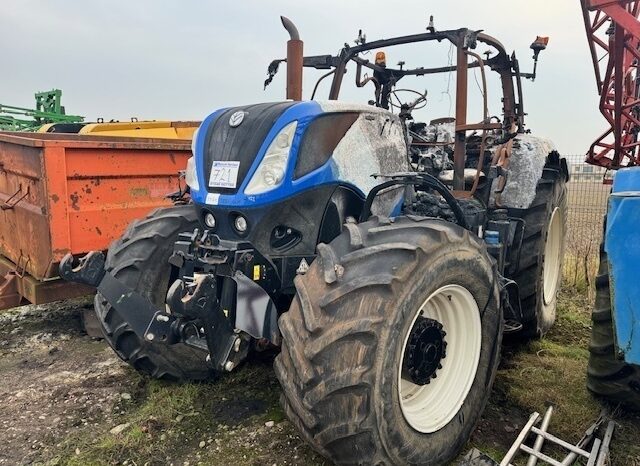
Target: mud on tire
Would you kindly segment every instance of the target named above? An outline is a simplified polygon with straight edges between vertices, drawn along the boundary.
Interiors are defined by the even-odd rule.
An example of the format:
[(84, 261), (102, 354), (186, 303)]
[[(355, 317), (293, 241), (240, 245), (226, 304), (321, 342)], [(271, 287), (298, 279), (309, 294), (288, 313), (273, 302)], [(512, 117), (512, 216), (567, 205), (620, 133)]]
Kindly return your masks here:
[[(152, 212), (144, 219), (136, 221), (129, 225), (122, 237), (114, 242), (109, 249), (106, 260), (106, 269), (125, 285), (147, 297), (160, 309), (164, 309), (166, 292), (170, 283), (171, 268), (168, 261), (179, 233), (193, 230), (197, 225), (197, 215), (193, 205), (187, 205), (158, 209)], [(123, 361), (128, 363), (141, 372), (155, 378), (175, 380), (201, 380), (211, 377), (212, 373), (205, 361), (205, 354), (183, 344), (169, 345), (150, 343), (138, 337), (131, 328), (98, 292), (95, 298), (94, 305), (105, 339)]]
[[(528, 209), (508, 209), (510, 217), (522, 219), (525, 226), (522, 243), (522, 247), (519, 251), (514, 247), (509, 260), (515, 264), (515, 269), (509, 270), (509, 277), (518, 284), (522, 309), (522, 329), (516, 337), (523, 338), (541, 337), (554, 325), (556, 317), (557, 291), (560, 287), (562, 260), (564, 254), (567, 211), (567, 203), (566, 176), (561, 166), (558, 154), (553, 152), (548, 158), (541, 178), (538, 183), (534, 200)], [(559, 256), (555, 258), (547, 258), (545, 252), (550, 230), (550, 222), (556, 208), (561, 223), (562, 239)], [(545, 296), (544, 284), (545, 280), (545, 269), (557, 265), (555, 261), (560, 261), (558, 280), (554, 290)]]
[(616, 352), (611, 304), (608, 262), (608, 258), (604, 248), (604, 243), (600, 245), (600, 263), (596, 283), (596, 293), (595, 304), (592, 314), (592, 334), (589, 348), (590, 354), (587, 370), (587, 388), (594, 394), (615, 402), (620, 402), (640, 412), (640, 367), (628, 364), (616, 357)]
[[(305, 275), (295, 278), (297, 293), (289, 311), (283, 314), (279, 322), (283, 338), (282, 350), (275, 363), (275, 370), (283, 389), (282, 402), (286, 414), (302, 435), (317, 451), (334, 462), (342, 464), (446, 464), (464, 446), (483, 410), (491, 389), (498, 363), (502, 334), (502, 321), (494, 272), (484, 246), (475, 236), (453, 224), (439, 220), (403, 217), (392, 222), (387, 219), (375, 219), (362, 224), (347, 224), (346, 230), (329, 245), (318, 245), (319, 255)], [(423, 433), (413, 428), (404, 416), (398, 391), (400, 362), (403, 352), (403, 338), (412, 329), (413, 317), (423, 302), (437, 290), (451, 283), (466, 288), (477, 304), (480, 315), (478, 327), (479, 357), (468, 393), (445, 426), (430, 433)], [(441, 361), (445, 369), (448, 362), (446, 358)]]

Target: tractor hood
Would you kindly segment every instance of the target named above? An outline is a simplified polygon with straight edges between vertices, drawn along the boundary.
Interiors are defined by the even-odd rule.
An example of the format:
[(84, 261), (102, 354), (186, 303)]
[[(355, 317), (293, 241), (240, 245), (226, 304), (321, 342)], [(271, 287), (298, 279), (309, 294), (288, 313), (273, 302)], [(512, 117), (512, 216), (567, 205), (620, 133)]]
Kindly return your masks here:
[(404, 130), (398, 117), (387, 111), (373, 107), (335, 102), (300, 102), (286, 101), (252, 105), (218, 110), (205, 119), (194, 137), (194, 158), (188, 169), (188, 179), (193, 200), (200, 204), (236, 207), (256, 207), (285, 199), (302, 191), (326, 184), (340, 184), (349, 186), (364, 197), (377, 182), (370, 175), (406, 171), (408, 167)]
[[(239, 186), (241, 186), (267, 138), (270, 131), (280, 116), (295, 103), (291, 102), (281, 102), (279, 103), (268, 103), (230, 108), (219, 113), (217, 118), (205, 127), (204, 123), (201, 128), (204, 140), (202, 156), (204, 163), (203, 170), (207, 188), (210, 192), (231, 193), (237, 192)], [(215, 162), (236, 162), (229, 164), (217, 164), (221, 166), (238, 167), (235, 183), (231, 179), (225, 180), (221, 179), (216, 182), (211, 173)], [(224, 187), (225, 182), (236, 186)]]

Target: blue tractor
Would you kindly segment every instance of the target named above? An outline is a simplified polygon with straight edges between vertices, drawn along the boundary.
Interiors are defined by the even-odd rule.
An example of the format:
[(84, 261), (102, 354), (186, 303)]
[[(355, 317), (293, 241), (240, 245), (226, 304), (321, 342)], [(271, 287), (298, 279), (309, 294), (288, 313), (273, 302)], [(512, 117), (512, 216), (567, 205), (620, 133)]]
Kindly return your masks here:
[[(517, 60), (492, 36), (465, 28), (437, 32), (431, 24), (427, 32), (370, 42), (361, 33), (355, 46), (345, 46), (338, 55), (304, 56), (297, 31), (290, 21), (282, 19), (291, 36), (287, 53), (287, 101), (218, 109), (204, 120), (193, 140), (193, 153), (185, 172), (190, 199), (133, 223), (107, 253), (91, 252), (75, 266), (70, 255), (60, 265), (61, 276), (98, 287), (94, 305), (106, 339), (122, 359), (152, 377), (179, 380), (201, 380), (235, 370), (251, 352), (279, 351), (274, 368), (282, 386), (282, 403), (287, 416), (311, 446), (333, 462), (351, 464), (446, 464), (463, 448), (485, 407), (496, 372), (504, 332), (523, 339), (542, 335), (554, 324), (565, 233), (567, 165), (549, 141), (532, 136), (525, 128), (521, 78), (535, 75), (520, 72)], [(413, 112), (427, 104), (427, 92), (398, 88), (398, 82), (437, 73), (456, 73), (456, 116), (427, 122), (415, 121)], [(439, 68), (388, 66), (384, 50), (405, 44), (427, 44), (444, 41), (451, 44), (455, 63)], [(301, 100), (302, 67), (327, 71), (319, 80), (331, 78), (329, 100)], [(483, 118), (478, 122), (467, 122), (467, 74), (474, 69), (481, 71)], [(356, 86), (371, 89), (368, 105), (337, 101), (346, 71), (354, 73)], [(501, 115), (489, 115), (485, 69), (495, 70), (501, 90)], [(484, 58), (473, 51), (479, 43), (493, 51)], [(536, 58), (547, 42), (540, 37), (532, 46)], [(268, 66), (271, 82), (282, 59)]]
[(621, 403), (640, 411), (640, 336), (640, 289), (636, 282), (640, 257), (640, 248), (634, 240), (640, 220), (640, 167), (620, 169), (616, 174), (605, 222), (604, 240), (600, 252), (600, 263), (596, 283), (596, 298), (592, 316), (593, 325), (586, 385), (590, 391), (611, 401)]
[(640, 290), (636, 281), (640, 268), (640, 247), (636, 237), (640, 220), (640, 158), (638, 136), (640, 129), (637, 104), (640, 98), (637, 52), (637, 45), (640, 38), (640, 1), (617, 0), (604, 4), (588, 0), (581, 0), (582, 11), (600, 96), (600, 110), (610, 127), (591, 145), (587, 155), (587, 163), (616, 171), (604, 223), (604, 233), (600, 251), (600, 264), (595, 282), (596, 297), (592, 315), (592, 333), (587, 374), (587, 387), (596, 396), (640, 410)]

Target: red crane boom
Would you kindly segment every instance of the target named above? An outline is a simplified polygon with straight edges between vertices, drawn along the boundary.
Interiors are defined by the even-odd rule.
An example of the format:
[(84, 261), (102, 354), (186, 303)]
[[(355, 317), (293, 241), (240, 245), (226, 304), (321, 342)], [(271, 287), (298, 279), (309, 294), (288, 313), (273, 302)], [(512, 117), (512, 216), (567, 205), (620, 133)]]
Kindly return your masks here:
[(614, 169), (627, 166), (640, 165), (640, 160), (638, 134), (640, 130), (640, 86), (638, 69), (640, 65), (640, 23), (638, 19), (640, 12), (640, 0), (581, 0), (584, 21), (594, 67), (600, 100), (600, 110), (610, 126), (590, 147), (586, 161), (592, 164)]

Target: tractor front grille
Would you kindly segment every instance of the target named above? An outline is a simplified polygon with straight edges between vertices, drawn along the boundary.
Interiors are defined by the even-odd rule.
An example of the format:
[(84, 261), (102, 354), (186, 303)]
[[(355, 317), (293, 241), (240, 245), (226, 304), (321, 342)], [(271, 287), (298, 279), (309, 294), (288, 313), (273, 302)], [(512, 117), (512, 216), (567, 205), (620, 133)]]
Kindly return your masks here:
[[(235, 107), (227, 109), (208, 127), (205, 139), (205, 181), (208, 191), (226, 194), (235, 193), (242, 184), (262, 145), (269, 131), (281, 114), (296, 102), (277, 102)], [(213, 161), (240, 161), (236, 188), (229, 188), (209, 187), (208, 182)], [(229, 122), (230, 116), (239, 111), (245, 112), (244, 119), (240, 125), (232, 127)]]

